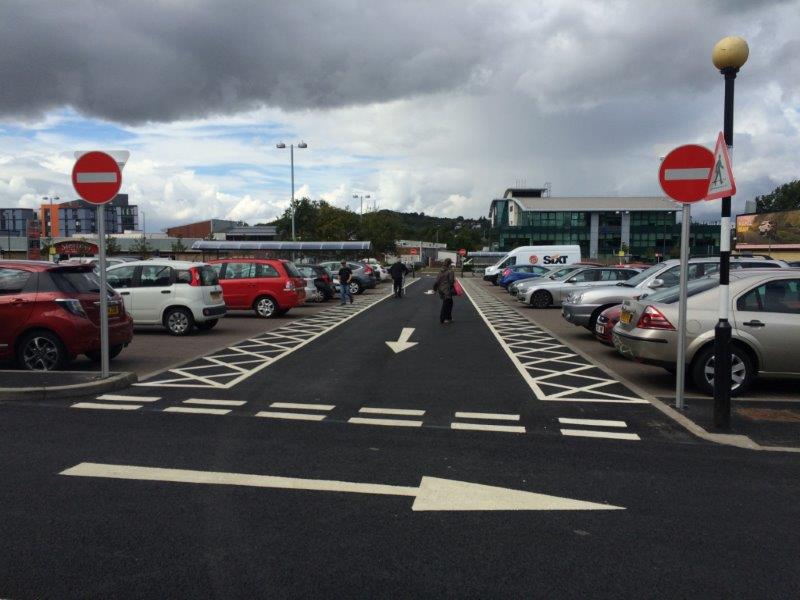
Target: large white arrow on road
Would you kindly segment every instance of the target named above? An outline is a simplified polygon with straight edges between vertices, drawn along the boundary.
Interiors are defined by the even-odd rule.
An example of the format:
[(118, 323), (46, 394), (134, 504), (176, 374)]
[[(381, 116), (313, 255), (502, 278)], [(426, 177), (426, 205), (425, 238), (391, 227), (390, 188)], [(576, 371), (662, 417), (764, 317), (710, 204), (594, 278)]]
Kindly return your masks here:
[(523, 491), (438, 478), (423, 476), (418, 487), (307, 479), (221, 472), (92, 463), (86, 462), (62, 471), (60, 475), (86, 477), (220, 485), (353, 493), (415, 497), (411, 510), (424, 511), (562, 510), (622, 510), (624, 507), (578, 500)]
[(410, 342), (408, 341), (414, 331), (414, 328), (403, 328), (399, 338), (397, 341), (387, 341), (386, 343), (396, 354), (417, 345), (417, 342)]

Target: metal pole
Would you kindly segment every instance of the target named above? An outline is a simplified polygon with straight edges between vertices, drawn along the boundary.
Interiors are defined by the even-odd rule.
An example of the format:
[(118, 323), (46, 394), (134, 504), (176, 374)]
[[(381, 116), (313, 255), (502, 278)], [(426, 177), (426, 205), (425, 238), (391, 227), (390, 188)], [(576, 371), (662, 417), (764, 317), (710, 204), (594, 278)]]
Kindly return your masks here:
[[(730, 299), (729, 292), (730, 242), (730, 228), (731, 196), (722, 198), (720, 232), (720, 267), (719, 320), (715, 328), (714, 363), (714, 426), (719, 429), (729, 429), (731, 402), (730, 398), (731, 376), (731, 327), (728, 320)], [(733, 122), (734, 84), (738, 69), (729, 67), (721, 70), (725, 80), (724, 111), (724, 139), (730, 149), (733, 145)]]
[(290, 144), (291, 177), (291, 219), (292, 237), (292, 241), (296, 241), (295, 226), (295, 211), (294, 198), (295, 194), (294, 189), (294, 165), (293, 154), (294, 144)]
[(363, 195), (360, 195), (360, 219), (363, 223)]
[(685, 350), (686, 324), (689, 243), (691, 212), (691, 205), (687, 203), (683, 205), (680, 254), (679, 297), (679, 314), (676, 371), (676, 408), (684, 410), (685, 367), (686, 369)]
[(100, 335), (101, 357), (101, 378), (107, 378), (109, 375), (109, 356), (108, 321), (108, 304), (105, 239), (105, 216), (104, 203), (97, 206), (98, 235), (99, 241), (100, 300)]

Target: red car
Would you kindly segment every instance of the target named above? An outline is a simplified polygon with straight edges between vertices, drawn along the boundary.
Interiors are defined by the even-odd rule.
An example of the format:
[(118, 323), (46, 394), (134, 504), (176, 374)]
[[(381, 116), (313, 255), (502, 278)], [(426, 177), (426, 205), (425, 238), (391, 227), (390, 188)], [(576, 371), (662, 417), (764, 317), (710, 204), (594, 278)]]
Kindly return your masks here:
[[(0, 261), (0, 359), (14, 360), (25, 369), (46, 371), (60, 369), (81, 353), (95, 361), (100, 361), (99, 298), (99, 279), (92, 271), (93, 265), (63, 265), (42, 261), (8, 261)], [(108, 311), (110, 357), (115, 357), (131, 342), (133, 335), (133, 320), (126, 312), (121, 297), (109, 288)]]
[(288, 310), (305, 302), (305, 280), (293, 263), (287, 260), (246, 258), (232, 258), (208, 261), (219, 275), (219, 282), (223, 289), (223, 297), (228, 310), (254, 310), (257, 316), (268, 318), (285, 314)]
[(608, 345), (613, 346), (612, 333), (614, 327), (619, 320), (622, 305), (616, 305), (604, 310), (599, 316), (596, 323), (594, 334), (596, 338), (601, 342)]

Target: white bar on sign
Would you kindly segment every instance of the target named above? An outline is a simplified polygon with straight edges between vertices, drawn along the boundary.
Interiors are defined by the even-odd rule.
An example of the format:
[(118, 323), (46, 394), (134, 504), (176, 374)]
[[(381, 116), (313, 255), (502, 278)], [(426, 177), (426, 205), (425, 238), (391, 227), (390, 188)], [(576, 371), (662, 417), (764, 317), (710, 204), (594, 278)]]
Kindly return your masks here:
[(117, 183), (117, 174), (113, 172), (79, 172), (76, 177), (77, 183)]
[(685, 180), (707, 180), (709, 175), (710, 169), (706, 168), (688, 168), (684, 169), (665, 169), (664, 179), (668, 181)]

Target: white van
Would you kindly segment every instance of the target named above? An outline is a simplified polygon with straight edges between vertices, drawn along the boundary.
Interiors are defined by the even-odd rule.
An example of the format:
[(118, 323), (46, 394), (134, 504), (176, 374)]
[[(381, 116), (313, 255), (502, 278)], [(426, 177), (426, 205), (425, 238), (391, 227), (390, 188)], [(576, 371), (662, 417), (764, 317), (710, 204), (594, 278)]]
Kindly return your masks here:
[(550, 245), (548, 246), (523, 246), (515, 248), (493, 265), (484, 270), (484, 280), (490, 281), (497, 286), (500, 273), (505, 267), (523, 264), (533, 264), (545, 266), (556, 266), (573, 264), (581, 261), (580, 245)]

